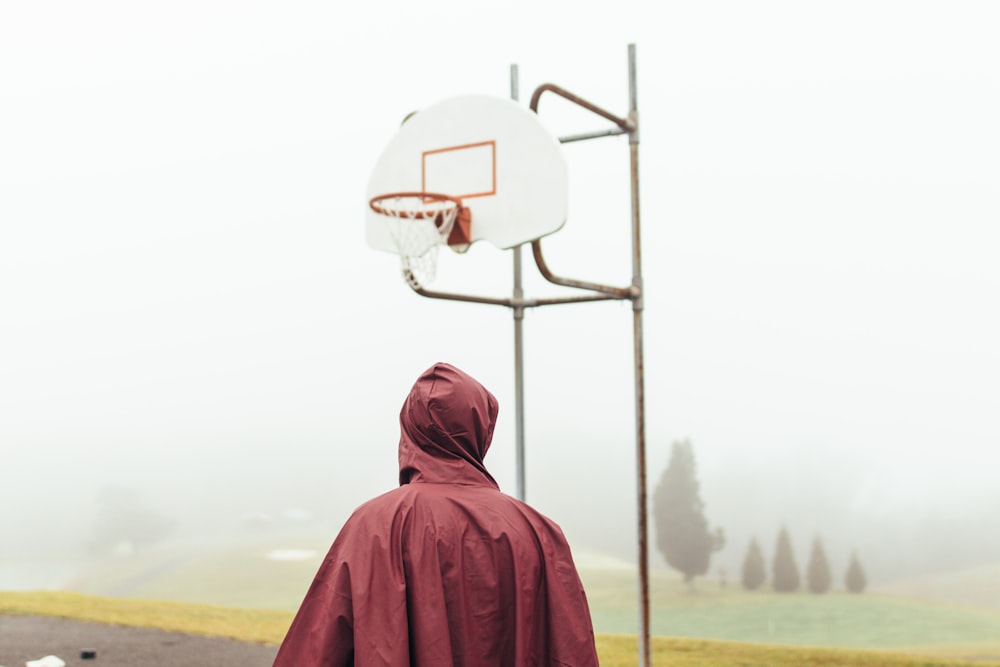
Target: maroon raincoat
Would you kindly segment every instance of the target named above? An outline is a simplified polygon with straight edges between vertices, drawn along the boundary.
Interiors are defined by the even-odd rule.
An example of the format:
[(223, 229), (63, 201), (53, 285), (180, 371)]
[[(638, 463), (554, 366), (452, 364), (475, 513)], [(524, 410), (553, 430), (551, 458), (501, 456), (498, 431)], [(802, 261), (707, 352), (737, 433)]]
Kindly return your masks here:
[(400, 412), (401, 437), (399, 447), (400, 487), (361, 505), (346, 522), (318, 572), (277, 654), (274, 667), (359, 666), (481, 667), (592, 666), (598, 663), (587, 601), (566, 540), (557, 525), (527, 505), (502, 493), (482, 462), (492, 438), (498, 407), (495, 397), (471, 377), (449, 364), (437, 363), (416, 381)]

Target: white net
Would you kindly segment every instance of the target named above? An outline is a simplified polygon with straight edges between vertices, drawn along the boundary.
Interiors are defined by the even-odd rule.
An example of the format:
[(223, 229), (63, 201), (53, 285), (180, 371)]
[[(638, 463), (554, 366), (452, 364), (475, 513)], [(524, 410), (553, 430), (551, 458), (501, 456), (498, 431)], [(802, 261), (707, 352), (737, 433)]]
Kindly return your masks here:
[(399, 253), (403, 276), (412, 286), (419, 288), (432, 282), (436, 275), (439, 247), (445, 243), (452, 229), (458, 208), (457, 203), (448, 199), (433, 199), (417, 194), (405, 194), (385, 197), (378, 202), (378, 212), (386, 216), (386, 224)]

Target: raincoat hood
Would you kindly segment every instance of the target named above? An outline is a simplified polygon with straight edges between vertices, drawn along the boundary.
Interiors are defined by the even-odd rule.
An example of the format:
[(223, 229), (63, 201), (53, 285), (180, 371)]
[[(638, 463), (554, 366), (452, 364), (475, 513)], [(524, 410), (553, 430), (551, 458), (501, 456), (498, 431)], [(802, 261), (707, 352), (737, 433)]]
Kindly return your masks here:
[(497, 484), (485, 467), (484, 458), (491, 443), (498, 412), (498, 403), (495, 397), (475, 379), (450, 364), (439, 362), (428, 369), (416, 380), (400, 411), (399, 482), (403, 485), (416, 482), (481, 485), (487, 485), (497, 488)]

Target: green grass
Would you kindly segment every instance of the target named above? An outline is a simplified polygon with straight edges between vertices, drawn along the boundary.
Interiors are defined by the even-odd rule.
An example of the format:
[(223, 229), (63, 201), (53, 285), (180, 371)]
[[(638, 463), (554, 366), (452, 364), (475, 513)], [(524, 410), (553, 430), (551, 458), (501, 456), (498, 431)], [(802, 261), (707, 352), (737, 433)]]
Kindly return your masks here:
[[(139, 627), (149, 627), (205, 636), (215, 636), (268, 644), (279, 643), (292, 618), (291, 612), (254, 610), (185, 603), (101, 597), (62, 592), (0, 592), (0, 614), (39, 615)], [(1000, 665), (1000, 661), (984, 662), (915, 656), (906, 654), (750, 644), (696, 639), (682, 639), (655, 637), (650, 642), (653, 665), (680, 667), (945, 667)], [(601, 634), (596, 639), (602, 667), (630, 667), (638, 662), (636, 636)]]
[[(924, 653), (993, 655), (1000, 656), (1000, 612), (875, 594), (854, 595), (841, 592), (817, 596), (806, 593), (780, 594), (769, 592), (748, 593), (737, 587), (720, 588), (716, 585), (705, 585), (693, 592), (687, 589), (676, 576), (655, 571), (650, 582), (651, 631), (654, 635), (793, 645), (873, 649), (916, 650)], [(580, 570), (587, 590), (596, 629), (608, 633), (634, 633), (636, 629), (636, 577), (630, 570)]]

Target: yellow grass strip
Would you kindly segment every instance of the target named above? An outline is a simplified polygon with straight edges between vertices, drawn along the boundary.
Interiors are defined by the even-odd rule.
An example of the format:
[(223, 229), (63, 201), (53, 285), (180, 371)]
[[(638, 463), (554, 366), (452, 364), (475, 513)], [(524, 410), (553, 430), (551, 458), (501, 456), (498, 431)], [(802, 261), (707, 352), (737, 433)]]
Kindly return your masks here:
[(57, 617), (119, 625), (160, 629), (204, 636), (225, 637), (251, 642), (273, 644), (280, 643), (293, 617), (293, 612), (235, 608), (165, 601), (113, 598), (85, 595), (75, 593), (46, 591), (42, 592), (0, 592), (0, 614), (36, 615)]
[[(675, 638), (652, 637), (650, 645), (653, 666), (676, 667), (940, 667), (979, 667), (1000, 665), (1000, 661), (972, 661), (930, 657), (923, 655), (865, 650), (834, 649)], [(597, 635), (597, 643), (601, 667), (634, 667), (638, 662), (637, 639), (631, 635)]]

